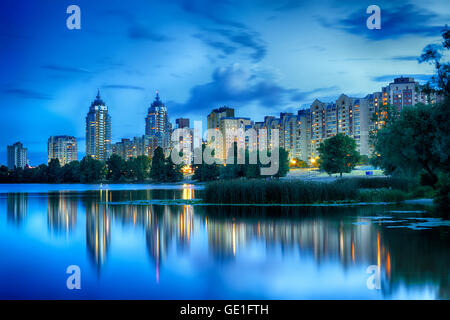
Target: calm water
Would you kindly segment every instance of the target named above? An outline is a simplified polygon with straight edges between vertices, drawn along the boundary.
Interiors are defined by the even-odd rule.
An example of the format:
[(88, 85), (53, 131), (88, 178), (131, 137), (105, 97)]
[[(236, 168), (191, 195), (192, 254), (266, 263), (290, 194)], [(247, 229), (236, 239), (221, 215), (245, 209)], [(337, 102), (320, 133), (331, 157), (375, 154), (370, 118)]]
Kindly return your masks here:
[[(0, 298), (117, 299), (401, 299), (450, 299), (450, 243), (449, 239), (450, 221), (438, 218), (421, 205), (407, 206), (310, 207), (263, 207), (138, 204), (137, 200), (160, 199), (188, 199), (201, 198), (201, 191), (189, 186), (164, 187), (166, 190), (131, 190), (137, 186), (107, 186), (110, 190), (102, 190), (97, 186), (52, 186), (26, 185), (16, 186), (0, 185)], [(81, 269), (81, 290), (68, 290), (66, 286), (66, 267), (77, 264)], [(371, 265), (380, 270), (380, 289), (368, 290), (367, 281), (371, 275), (366, 270)], [(143, 186), (147, 188), (162, 188), (157, 186)]]

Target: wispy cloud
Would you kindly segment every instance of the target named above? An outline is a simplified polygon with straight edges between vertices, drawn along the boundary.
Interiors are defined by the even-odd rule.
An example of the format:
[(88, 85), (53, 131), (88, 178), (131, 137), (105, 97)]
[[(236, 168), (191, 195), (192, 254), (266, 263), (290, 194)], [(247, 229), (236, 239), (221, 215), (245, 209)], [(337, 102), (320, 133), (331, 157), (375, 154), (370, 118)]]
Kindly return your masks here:
[(414, 61), (418, 62), (418, 56), (393, 56), (395, 57), (391, 57), (390, 60), (399, 61)]
[(130, 85), (114, 84), (110, 84), (108, 85), (103, 85), (102, 88), (109, 89), (116, 89), (133, 90), (145, 90), (145, 88), (138, 86)]
[(376, 76), (372, 77), (372, 80), (378, 82), (391, 82), (395, 78), (402, 77), (400, 76), (407, 77), (411, 77), (415, 79), (416, 80), (425, 81), (429, 81), (433, 75), (431, 74), (387, 74), (389, 75)]
[(27, 89), (19, 88), (9, 88), (2, 91), (6, 94), (12, 95), (21, 98), (26, 99), (47, 100), (51, 100), (52, 96), (35, 91)]
[(50, 65), (45, 65), (41, 66), (41, 68), (49, 70), (61, 72), (76, 73), (90, 73), (90, 71), (86, 69), (80, 68), (63, 66), (59, 65), (49, 64)]
[(265, 42), (260, 37), (259, 33), (246, 29), (234, 29), (236, 30), (221, 28), (207, 28), (203, 29), (204, 33), (200, 34), (196, 34), (193, 36), (201, 40), (206, 44), (215, 49), (222, 51), (223, 55), (226, 56), (233, 54), (243, 49), (251, 50), (249, 56), (254, 62), (259, 62), (266, 56), (267, 50)]
[(148, 40), (156, 42), (165, 42), (173, 40), (170, 37), (160, 34), (154, 32), (149, 30), (150, 28), (146, 27), (142, 25), (134, 25), (128, 29), (128, 35), (130, 39), (139, 40)]

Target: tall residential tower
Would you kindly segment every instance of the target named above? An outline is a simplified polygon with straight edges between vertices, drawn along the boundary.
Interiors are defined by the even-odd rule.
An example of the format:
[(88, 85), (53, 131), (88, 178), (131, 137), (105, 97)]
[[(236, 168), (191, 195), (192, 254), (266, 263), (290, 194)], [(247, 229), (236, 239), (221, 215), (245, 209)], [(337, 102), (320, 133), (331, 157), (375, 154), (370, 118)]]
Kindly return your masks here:
[(172, 128), (169, 120), (167, 108), (160, 99), (158, 92), (156, 92), (156, 96), (154, 101), (148, 109), (147, 117), (145, 119), (145, 135), (148, 136), (158, 137), (158, 146), (162, 147), (165, 151), (170, 148), (170, 136)]
[(77, 142), (75, 137), (71, 136), (51, 136), (48, 140), (48, 163), (53, 159), (58, 159), (61, 166), (63, 166), (73, 161), (77, 160)]
[(92, 103), (86, 118), (86, 156), (89, 156), (97, 160), (106, 161), (111, 154), (111, 118), (108, 112), (108, 108), (105, 103), (101, 99), (99, 91), (96, 98)]
[(7, 146), (7, 164), (9, 169), (20, 168), (24, 169), (27, 164), (27, 149), (23, 148), (23, 144), (21, 142), (17, 142), (10, 146)]

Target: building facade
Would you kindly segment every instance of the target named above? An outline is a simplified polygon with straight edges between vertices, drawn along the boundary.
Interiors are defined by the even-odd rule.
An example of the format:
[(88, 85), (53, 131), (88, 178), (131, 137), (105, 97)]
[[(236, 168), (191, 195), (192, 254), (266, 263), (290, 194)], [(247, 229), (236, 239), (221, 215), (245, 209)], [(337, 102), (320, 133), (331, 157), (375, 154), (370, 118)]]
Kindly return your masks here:
[(24, 148), (22, 143), (21, 142), (17, 142), (10, 146), (7, 146), (7, 165), (10, 170), (12, 170), (16, 168), (24, 168), (28, 165), (27, 154), (27, 148)]
[(170, 149), (170, 135), (172, 130), (172, 126), (169, 120), (168, 112), (167, 108), (160, 99), (158, 92), (156, 92), (156, 96), (154, 101), (148, 109), (147, 115), (145, 119), (145, 136), (152, 136), (156, 137), (158, 141), (158, 145), (166, 152)]
[(77, 142), (75, 137), (71, 136), (51, 136), (48, 140), (48, 149), (47, 153), (48, 163), (53, 159), (58, 159), (61, 166), (63, 166), (66, 164), (77, 160)]
[(89, 156), (97, 160), (106, 161), (111, 154), (111, 118), (108, 112), (108, 108), (101, 98), (99, 91), (96, 98), (92, 103), (86, 118), (86, 156)]

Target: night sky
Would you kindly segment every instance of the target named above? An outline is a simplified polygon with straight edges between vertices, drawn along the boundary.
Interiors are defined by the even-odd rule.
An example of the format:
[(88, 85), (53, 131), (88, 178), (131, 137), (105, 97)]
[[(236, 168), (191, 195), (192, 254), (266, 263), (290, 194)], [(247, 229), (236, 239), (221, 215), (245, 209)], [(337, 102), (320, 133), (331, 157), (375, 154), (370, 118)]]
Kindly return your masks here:
[[(46, 162), (47, 138), (52, 135), (74, 135), (78, 138), (79, 160), (85, 155), (85, 115), (99, 88), (112, 116), (112, 138), (114, 143), (123, 137), (141, 136), (144, 132), (144, 118), (157, 90), (167, 106), (172, 124), (178, 116), (205, 122), (209, 110), (225, 105), (235, 108), (237, 116), (248, 116), (259, 122), (266, 115), (275, 115), (282, 111), (293, 112), (308, 105), (316, 98), (330, 102), (341, 93), (362, 97), (369, 93), (379, 90), (396, 76), (414, 76), (417, 80), (426, 81), (433, 72), (433, 66), (416, 62), (424, 45), (439, 42), (441, 28), (450, 21), (450, 7), (447, 1), (303, 1), (281, 0), (267, 1), (241, 0), (159, 1), (137, 0), (118, 1), (88, 0), (1, 0), (0, 8), (0, 163), (6, 164), (6, 146), (20, 140), (29, 149), (30, 165), (37, 165)], [(66, 26), (66, 7), (76, 3), (81, 9), (81, 30), (68, 30)], [(381, 9), (381, 30), (369, 30), (366, 26), (366, 7), (376, 3)]]

